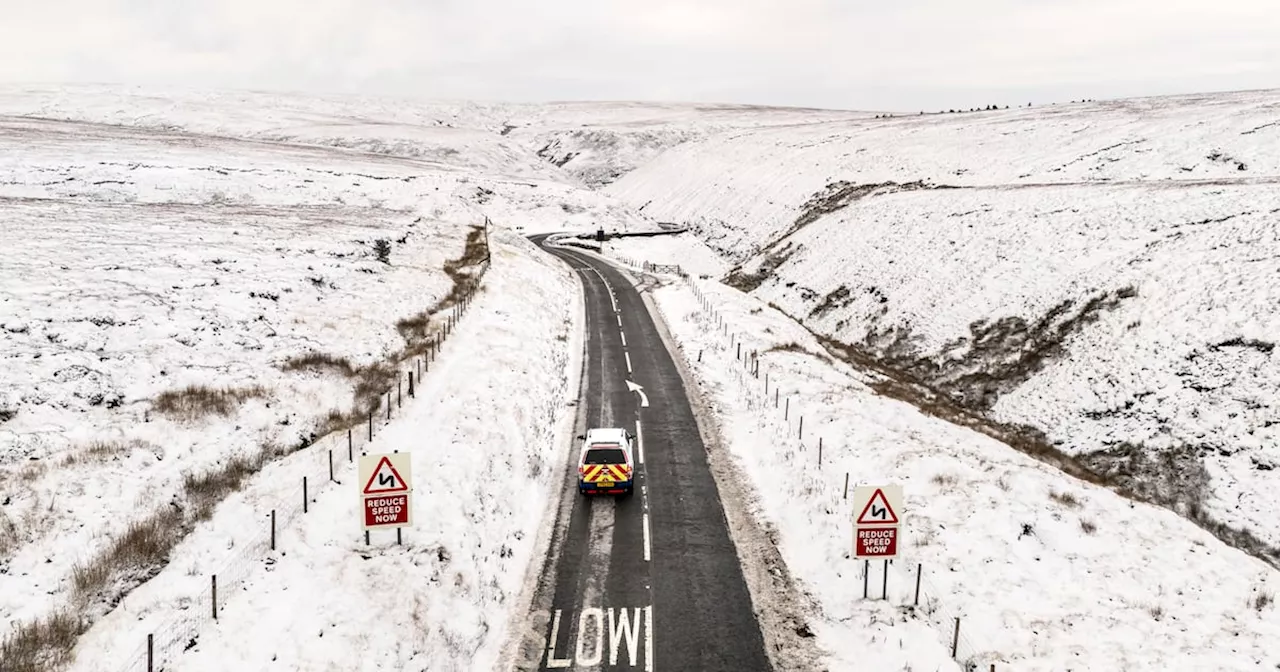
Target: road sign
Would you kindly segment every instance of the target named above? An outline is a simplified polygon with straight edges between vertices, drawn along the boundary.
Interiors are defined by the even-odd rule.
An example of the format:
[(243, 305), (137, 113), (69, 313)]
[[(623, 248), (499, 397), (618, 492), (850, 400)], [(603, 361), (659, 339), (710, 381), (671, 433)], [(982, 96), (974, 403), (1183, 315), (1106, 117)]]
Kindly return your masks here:
[[(891, 490), (897, 486), (870, 487), (864, 486), (858, 486), (855, 490), (855, 507), (862, 501), (861, 497), (866, 496), (865, 504), (861, 505), (861, 512), (855, 522), (859, 525), (896, 525), (900, 522), (895, 511), (895, 507), (886, 493), (886, 489)], [(901, 493), (900, 488), (897, 488), (896, 497), (900, 509)], [(865, 495), (869, 490), (870, 496)]]
[(363, 529), (371, 529), (406, 527), (412, 525), (412, 488), (410, 455), (406, 453), (362, 455), (360, 459), (358, 485), (363, 484), (359, 493), (361, 502)]
[(897, 556), (897, 545), (899, 530), (903, 517), (902, 492), (900, 485), (884, 485), (880, 486), (856, 486), (854, 494), (855, 530), (855, 557), (860, 559), (865, 558), (892, 558)]
[(856, 557), (861, 558), (886, 558), (897, 557), (897, 527), (880, 526), (882, 527), (861, 527), (857, 528)]
[(411, 511), (408, 494), (399, 494), (395, 495), (363, 497), (364, 511), (364, 528), (369, 529), (387, 527), (402, 527), (410, 525)]
[(406, 475), (408, 471), (408, 454), (368, 455), (362, 456), (360, 467), (361, 471), (361, 481), (365, 482), (362, 495), (387, 494), (409, 491), (408, 483), (393, 463), (392, 458), (402, 458)]

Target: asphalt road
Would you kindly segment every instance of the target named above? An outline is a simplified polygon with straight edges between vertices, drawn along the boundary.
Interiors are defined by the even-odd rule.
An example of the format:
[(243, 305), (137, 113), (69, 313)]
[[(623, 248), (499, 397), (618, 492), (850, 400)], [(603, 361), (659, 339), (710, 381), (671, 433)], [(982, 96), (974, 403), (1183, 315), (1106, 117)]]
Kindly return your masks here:
[[(585, 427), (626, 427), (638, 436), (638, 474), (635, 494), (629, 498), (583, 497), (576, 490), (576, 450), (563, 491), (559, 519), (521, 648), (520, 670), (607, 670), (763, 672), (771, 669), (701, 438), (678, 372), (637, 290), (614, 267), (586, 253), (543, 246), (572, 267), (583, 283), (586, 309), (585, 370), (579, 411)], [(628, 389), (627, 380), (641, 385), (649, 406), (641, 408), (641, 395)], [(540, 245), (544, 236), (530, 237)]]

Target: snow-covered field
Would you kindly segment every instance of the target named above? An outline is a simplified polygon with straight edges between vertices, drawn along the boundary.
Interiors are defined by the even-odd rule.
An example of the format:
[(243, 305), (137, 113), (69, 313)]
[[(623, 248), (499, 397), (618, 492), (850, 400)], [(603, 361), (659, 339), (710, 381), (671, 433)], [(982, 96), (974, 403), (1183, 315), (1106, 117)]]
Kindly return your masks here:
[[(676, 279), (653, 294), (705, 393), (717, 411), (736, 462), (753, 481), (762, 517), (778, 528), (787, 566), (822, 608), (809, 622), (829, 654), (829, 669), (960, 669), (948, 660), (955, 617), (961, 617), (960, 659), (1003, 670), (1255, 670), (1280, 666), (1280, 610), (1271, 601), (1280, 587), (1280, 572), (1237, 550), (1164, 508), (1130, 502), (1107, 489), (1073, 479), (984, 435), (926, 415), (905, 403), (876, 395), (868, 385), (877, 378), (830, 359), (810, 332), (759, 300), (713, 281), (694, 280), (692, 286)], [(901, 483), (905, 494), (902, 558), (889, 570), (889, 603), (862, 601), (862, 562), (851, 559), (853, 510), (843, 494), (847, 474), (849, 485)], [(923, 565), (921, 611), (912, 616), (916, 563)], [(758, 379), (736, 357), (739, 342), (743, 353), (760, 353)], [(879, 563), (872, 563), (869, 594), (880, 598), (884, 577)]]
[[(243, 531), (245, 518), (267, 514), (231, 500), (208, 512), (189, 477), (222, 472), (263, 452), (285, 454), (396, 382), (375, 365), (424, 348), (450, 311), (454, 283), (444, 266), (470, 252), (455, 271), (460, 279), (476, 272), (473, 244), (486, 214), (497, 218), (520, 210), (514, 203), (531, 190), (530, 215), (504, 224), (512, 228), (562, 226), (568, 206), (588, 215), (606, 199), (561, 183), (512, 183), (513, 162), (497, 155), (478, 167), (471, 135), (454, 136), (454, 164), (346, 149), (339, 141), (316, 146), (251, 137), (254, 108), (192, 109), (170, 103), (147, 127), (114, 126), (86, 95), (81, 112), (65, 97), (63, 115), (88, 121), (0, 119), (0, 248), (8, 251), (0, 268), (0, 348), (7, 370), (0, 384), (0, 568), (0, 633), (68, 608), (94, 622), (114, 607), (114, 614), (84, 636), (80, 665), (123, 664), (147, 632), (135, 615), (154, 627), (198, 593), (189, 572), (210, 571), (246, 535), (262, 536), (260, 524)], [(429, 485), (444, 475), (467, 483), (476, 459), (519, 459), (514, 477), (537, 502), (552, 452), (545, 409), (562, 403), (567, 309), (546, 311), (543, 303), (564, 307), (569, 278), (523, 240), (495, 231), (497, 261), (508, 266), (490, 273), (501, 291), (486, 307), (502, 325), (470, 348), (497, 348), (518, 333), (524, 348), (544, 354), (528, 367), (501, 366), (502, 381), (455, 373), (449, 384), (426, 381), (445, 401), (491, 397), (494, 389), (526, 388), (529, 399), (513, 404), (507, 424), (488, 422), (457, 462), (414, 474)], [(420, 500), (422, 520), (502, 516), (482, 545), (450, 551), (464, 559), (501, 550), (510, 567), (525, 568), (541, 509), (526, 506), (508, 520), (501, 506), (470, 510), (475, 493), (456, 491)], [(144, 552), (89, 582), (78, 571), (119, 547), (137, 522), (157, 521), (166, 545), (194, 529), (171, 554)], [(423, 634), (430, 652), (465, 666), (490, 633), (501, 640), (503, 612), (489, 610), (483, 632)], [(504, 600), (520, 587), (523, 571), (493, 571), (467, 561), (475, 570), (450, 591), (484, 591), (484, 599)], [(230, 497), (257, 503), (254, 487), (274, 481), (267, 473), (236, 479)], [(323, 377), (288, 365), (289, 359), (311, 353), (328, 356)], [(167, 559), (176, 563), (121, 606), (116, 601), (159, 571)], [(362, 126), (343, 136), (351, 147), (370, 139)], [(515, 326), (555, 320), (531, 336)], [(247, 616), (236, 624), (252, 630), (263, 626)], [(378, 259), (378, 239), (386, 239), (386, 263)], [(441, 636), (463, 648), (437, 648)], [(486, 208), (488, 197), (511, 199)], [(10, 94), (7, 110), (23, 103)]]
[[(822, 123), (792, 128), (746, 130), (686, 143), (631, 172), (605, 189), (656, 219), (684, 224), (737, 269), (727, 277), (826, 337), (879, 359), (999, 422), (1031, 426), (1048, 435), (1045, 441), (1106, 473), (1140, 472), (1130, 488), (1166, 491), (1159, 497), (1184, 510), (1248, 530), (1265, 544), (1280, 547), (1279, 498), (1270, 483), (1280, 460), (1280, 353), (1275, 351), (1280, 315), (1280, 91), (1270, 91), (1049, 106), (1015, 110)], [(610, 243), (630, 255), (631, 240)]]
[[(220, 604), (220, 621), (204, 623), (194, 649), (174, 657), (172, 670), (258, 669), (275, 666), (292, 670), (408, 669), (455, 670), (492, 669), (509, 626), (508, 612), (519, 599), (547, 501), (554, 498), (573, 414), (565, 402), (575, 397), (581, 346), (576, 281), (554, 260), (537, 253), (528, 241), (503, 233), (482, 289), (412, 399), (394, 410), (392, 422), (355, 451), (409, 453), (413, 461), (414, 523), (397, 547), (394, 532), (374, 532), (367, 547), (360, 533), (355, 465), (346, 461), (345, 441), (340, 441), (338, 482), (312, 496), (310, 510), (282, 529), (275, 552), (263, 551), (241, 581)], [(308, 461), (283, 462), (218, 511), (205, 530), (178, 547), (167, 570), (133, 594), (80, 643), (81, 670), (98, 669), (93, 660), (126, 660), (151, 627), (184, 616), (183, 607), (234, 542), (237, 549), (251, 533), (261, 536), (265, 511), (296, 492)]]

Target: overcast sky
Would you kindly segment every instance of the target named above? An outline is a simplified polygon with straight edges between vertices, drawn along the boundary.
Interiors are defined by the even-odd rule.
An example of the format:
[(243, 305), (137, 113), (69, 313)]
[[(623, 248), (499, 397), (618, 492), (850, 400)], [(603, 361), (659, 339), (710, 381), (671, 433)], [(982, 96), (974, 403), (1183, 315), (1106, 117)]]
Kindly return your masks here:
[(520, 101), (625, 99), (752, 103), (901, 111), (1155, 94), (1280, 87), (1280, 0), (639, 0), (6, 0), (0, 20), (0, 80), (8, 82), (108, 82)]

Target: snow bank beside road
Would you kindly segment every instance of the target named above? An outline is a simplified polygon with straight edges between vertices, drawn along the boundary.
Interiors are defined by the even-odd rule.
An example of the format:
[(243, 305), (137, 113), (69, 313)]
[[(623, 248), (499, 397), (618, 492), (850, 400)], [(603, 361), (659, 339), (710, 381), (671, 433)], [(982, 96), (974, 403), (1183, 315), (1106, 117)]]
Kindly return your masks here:
[[(721, 417), (731, 449), (756, 488), (764, 517), (778, 527), (787, 567), (823, 605), (815, 628), (835, 670), (872, 665), (875, 669), (934, 668), (947, 656), (952, 616), (962, 617), (962, 656), (1018, 671), (1075, 669), (1248, 670), (1280, 664), (1272, 643), (1280, 636), (1280, 611), (1270, 599), (1280, 585), (1280, 572), (1232, 548), (1169, 511), (1127, 501), (1108, 490), (1086, 485), (985, 436), (924, 415), (907, 404), (878, 396), (866, 385), (874, 379), (831, 361), (806, 330), (764, 304), (712, 282), (698, 283), (708, 298), (709, 311), (678, 281), (653, 293), (685, 355)], [(903, 557), (889, 574), (892, 604), (912, 603), (915, 562), (924, 566), (923, 618), (933, 629), (882, 602), (861, 602), (861, 564), (850, 559), (853, 513), (842, 495), (845, 473), (854, 483), (902, 483), (906, 498)], [(738, 341), (744, 352), (760, 351), (760, 378), (751, 377), (735, 356)], [(881, 572), (873, 567), (871, 594), (878, 597)], [(823, 440), (823, 464), (818, 467), (818, 438)]]

